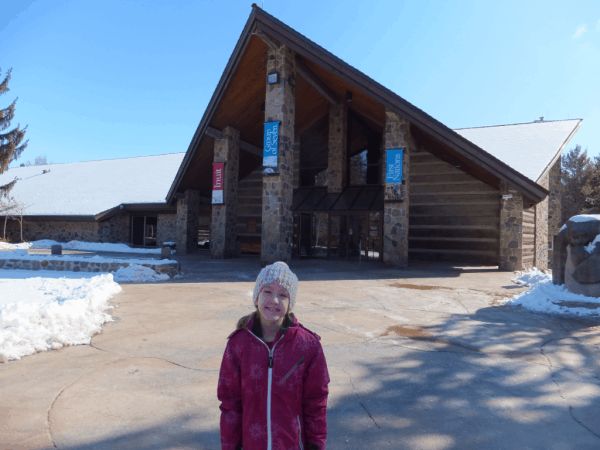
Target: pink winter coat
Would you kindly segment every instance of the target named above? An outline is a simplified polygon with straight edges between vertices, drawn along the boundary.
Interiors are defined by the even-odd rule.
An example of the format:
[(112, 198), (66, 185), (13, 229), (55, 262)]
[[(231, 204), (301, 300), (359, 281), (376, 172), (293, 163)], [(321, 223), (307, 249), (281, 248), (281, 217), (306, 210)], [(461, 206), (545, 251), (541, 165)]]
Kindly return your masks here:
[(238, 329), (229, 336), (221, 366), (217, 394), (220, 401), (221, 418), (220, 423), (222, 450), (290, 450), (294, 449), (309, 450), (325, 450), (327, 431), (327, 402), (329, 377), (325, 358), (318, 335), (303, 327), (291, 312), (272, 343), (265, 343), (262, 339), (262, 330), (257, 311), (246, 324), (243, 317), (238, 324)]

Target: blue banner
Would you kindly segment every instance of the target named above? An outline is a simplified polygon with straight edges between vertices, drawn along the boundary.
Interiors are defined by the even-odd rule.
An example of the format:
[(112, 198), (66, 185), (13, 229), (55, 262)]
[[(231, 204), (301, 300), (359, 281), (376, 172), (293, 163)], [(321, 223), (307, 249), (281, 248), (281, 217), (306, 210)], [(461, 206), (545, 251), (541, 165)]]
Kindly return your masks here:
[(264, 123), (264, 136), (263, 159), (263, 166), (269, 168), (277, 169), (278, 149), (278, 142), (279, 126), (279, 122)]
[(390, 149), (386, 151), (386, 183), (391, 184), (396, 184), (402, 183), (402, 175), (403, 153), (403, 149)]

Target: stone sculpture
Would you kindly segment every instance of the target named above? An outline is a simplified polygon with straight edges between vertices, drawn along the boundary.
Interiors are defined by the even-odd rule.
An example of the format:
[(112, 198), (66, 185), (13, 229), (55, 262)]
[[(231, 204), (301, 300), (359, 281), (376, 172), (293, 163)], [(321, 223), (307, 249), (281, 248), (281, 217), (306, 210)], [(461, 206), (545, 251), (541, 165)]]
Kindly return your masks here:
[(557, 285), (565, 284), (569, 291), (587, 296), (600, 297), (600, 215), (579, 215), (570, 218), (560, 231), (554, 242), (553, 267), (553, 283)]

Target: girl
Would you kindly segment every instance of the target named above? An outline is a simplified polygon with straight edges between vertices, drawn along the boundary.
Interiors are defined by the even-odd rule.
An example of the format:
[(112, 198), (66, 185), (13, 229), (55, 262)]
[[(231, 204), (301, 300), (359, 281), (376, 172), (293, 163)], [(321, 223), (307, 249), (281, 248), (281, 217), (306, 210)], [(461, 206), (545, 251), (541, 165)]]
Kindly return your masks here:
[(222, 450), (325, 450), (327, 430), (326, 418), (329, 375), (319, 336), (302, 326), (293, 314), (298, 284), (298, 279), (284, 262), (276, 262), (261, 271), (256, 281), (253, 298), (255, 312), (240, 319), (234, 332), (229, 336), (221, 366), (217, 394), (220, 401), (221, 418), (220, 423)]

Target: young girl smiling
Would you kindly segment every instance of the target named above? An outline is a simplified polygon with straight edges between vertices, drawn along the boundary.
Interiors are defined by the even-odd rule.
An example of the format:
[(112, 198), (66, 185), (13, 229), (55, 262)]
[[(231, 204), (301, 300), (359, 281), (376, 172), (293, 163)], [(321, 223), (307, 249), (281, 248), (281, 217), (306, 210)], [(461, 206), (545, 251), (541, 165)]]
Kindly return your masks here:
[(292, 449), (325, 450), (327, 431), (326, 415), (329, 377), (325, 358), (318, 335), (302, 326), (291, 311), (294, 307), (298, 285), (298, 279), (284, 262), (276, 262), (261, 271), (256, 281), (253, 298), (255, 312), (240, 319), (234, 332), (229, 336), (220, 371), (217, 396), (221, 403), (221, 436), (222, 450), (288, 450)]

